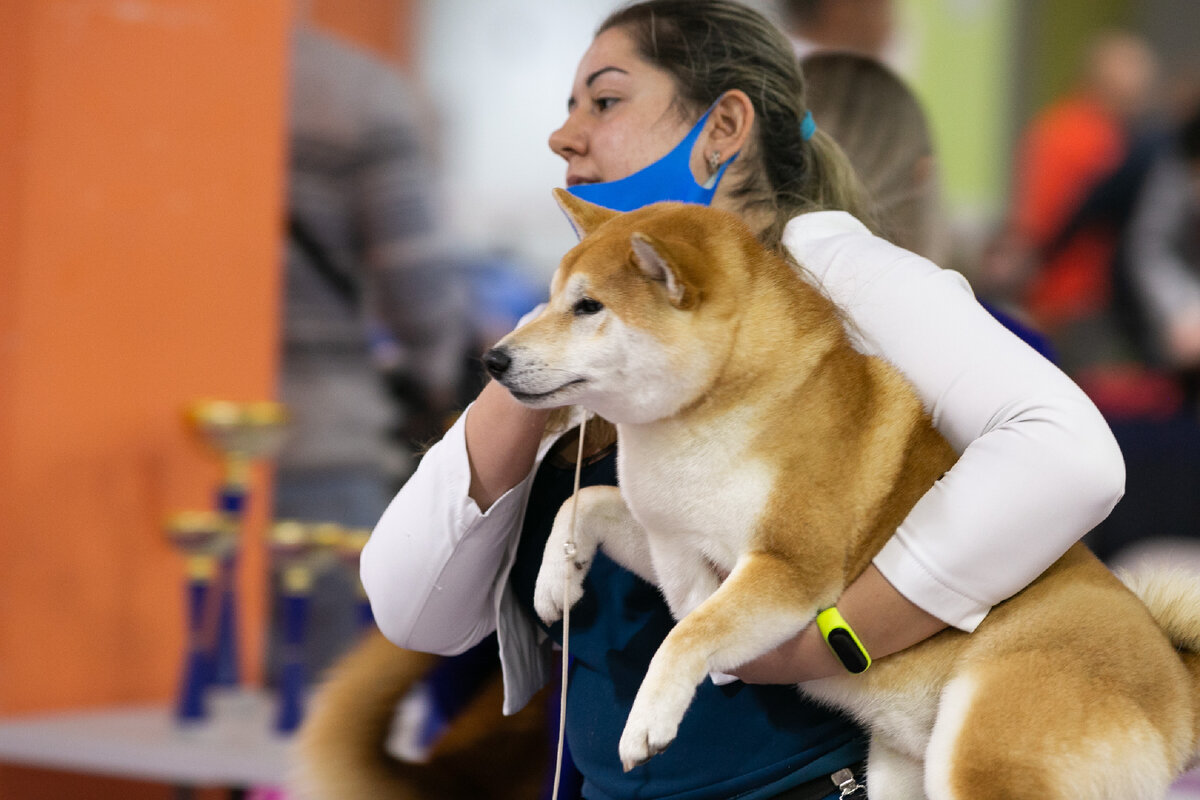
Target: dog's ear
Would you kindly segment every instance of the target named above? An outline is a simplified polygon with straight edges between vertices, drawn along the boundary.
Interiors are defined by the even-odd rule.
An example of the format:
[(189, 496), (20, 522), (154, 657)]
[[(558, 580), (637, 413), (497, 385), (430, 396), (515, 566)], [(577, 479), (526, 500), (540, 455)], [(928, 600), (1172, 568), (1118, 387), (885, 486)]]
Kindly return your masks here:
[(686, 309), (694, 305), (698, 297), (697, 291), (685, 281), (662, 243), (643, 233), (635, 232), (631, 238), (633, 261), (645, 276), (654, 281), (664, 284), (669, 301), (674, 306), (681, 309)]
[(606, 221), (620, 213), (585, 201), (565, 190), (560, 188), (554, 188), (553, 193), (556, 201), (567, 217), (575, 231), (578, 238), (582, 239)]

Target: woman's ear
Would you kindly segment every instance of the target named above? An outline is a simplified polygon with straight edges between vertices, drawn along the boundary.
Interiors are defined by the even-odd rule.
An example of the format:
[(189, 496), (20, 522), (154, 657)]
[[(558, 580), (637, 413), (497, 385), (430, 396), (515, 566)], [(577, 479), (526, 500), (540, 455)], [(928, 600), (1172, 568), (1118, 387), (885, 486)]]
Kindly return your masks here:
[(705, 158), (710, 160), (715, 152), (718, 156), (715, 162), (718, 165), (727, 161), (743, 149), (749, 138), (755, 119), (755, 111), (752, 102), (746, 93), (738, 88), (728, 91), (719, 98), (712, 109), (703, 141)]

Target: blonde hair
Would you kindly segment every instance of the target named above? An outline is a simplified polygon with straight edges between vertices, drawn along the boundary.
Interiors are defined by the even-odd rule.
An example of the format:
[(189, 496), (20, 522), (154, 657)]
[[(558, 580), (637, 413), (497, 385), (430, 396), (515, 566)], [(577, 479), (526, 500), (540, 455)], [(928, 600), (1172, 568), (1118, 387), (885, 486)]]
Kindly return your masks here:
[(935, 170), (934, 148), (924, 110), (915, 95), (897, 74), (875, 59), (847, 52), (821, 52), (806, 57), (800, 64), (807, 80), (809, 106), (820, 129), (835, 138), (862, 180), (872, 216), (881, 235), (907, 249), (940, 262), (946, 242), (940, 220), (940, 200)]

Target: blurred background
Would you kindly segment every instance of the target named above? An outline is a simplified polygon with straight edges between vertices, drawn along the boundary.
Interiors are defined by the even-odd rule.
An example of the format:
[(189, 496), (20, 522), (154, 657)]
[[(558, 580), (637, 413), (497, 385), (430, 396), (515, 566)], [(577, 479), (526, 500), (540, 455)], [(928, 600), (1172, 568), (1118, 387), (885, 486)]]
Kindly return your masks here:
[[(240, 475), (249, 494), (237, 546), (239, 682), (275, 686), (293, 653), (282, 631), (287, 589), (273, 532), (281, 519), (368, 529), (428, 442), (479, 388), (478, 355), (545, 295), (550, 274), (575, 238), (550, 196), (566, 172), (546, 140), (562, 121), (575, 65), (613, 0), (0, 0), (0, 668), (0, 718), (176, 701), (188, 643), (185, 553), (163, 524), (176, 511), (209, 507), (227, 473), (186, 412), (200, 399), (283, 402), (290, 413), (286, 440)], [(1109, 561), (1169, 540), (1174, 558), (1200, 541), (1200, 434), (1197, 430), (1197, 376), (1200, 372), (1200, 159), (1195, 120), (1200, 94), (1200, 3), (1187, 0), (834, 0), (854, 10), (826, 46), (869, 52), (909, 83), (928, 116), (940, 189), (941, 265), (965, 273), (981, 298), (1045, 336), (1053, 356), (1091, 395), (1113, 424), (1130, 465), (1128, 497), (1089, 541)], [(316, 676), (357, 637), (355, 572), (338, 567), (314, 570), (304, 661)], [(0, 797), (164, 797), (170, 789), (149, 781), (87, 775), (3, 759)], [(804, 28), (812, 3), (749, 2), (791, 29), (801, 53), (835, 29)]]

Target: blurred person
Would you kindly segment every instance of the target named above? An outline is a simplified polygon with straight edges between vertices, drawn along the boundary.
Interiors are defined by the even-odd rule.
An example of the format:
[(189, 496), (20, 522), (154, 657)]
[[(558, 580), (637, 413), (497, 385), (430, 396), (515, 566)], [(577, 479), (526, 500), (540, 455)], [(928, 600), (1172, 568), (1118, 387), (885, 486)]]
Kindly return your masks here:
[(907, 85), (892, 69), (873, 57), (847, 52), (816, 52), (801, 59), (801, 67), (808, 85), (808, 105), (819, 125), (837, 141), (855, 169), (868, 196), (873, 220), (882, 235), (901, 247), (943, 264), (948, 248), (934, 148), (924, 109)]
[[(404, 74), (361, 49), (301, 21), (292, 32), (287, 256), (285, 265), (280, 396), (294, 414), (293, 432), (278, 459), (275, 480), (275, 517), (370, 528), (378, 519), (426, 439), (439, 435), (476, 377), (469, 364), (494, 325), (512, 326), (507, 305), (533, 303), (516, 267), (498, 259), (472, 259), (443, 245), (436, 219), (436, 151), (432, 109)], [(540, 786), (545, 768), (545, 715), (534, 711), (517, 720), (499, 720), (499, 709), (473, 708), (496, 686), (500, 664), (494, 636), (455, 657), (428, 659), (384, 644), (376, 631), (364, 637), (357, 617), (359, 592), (356, 575), (332, 563), (315, 573), (303, 659), (310, 679), (320, 686), (297, 737), (306, 745), (304, 790), (316, 797), (351, 797), (354, 786), (373, 777), (369, 769), (357, 778), (338, 771), (340, 755), (362, 743), (419, 767), (387, 773), (394, 792), (434, 798), (476, 797), (481, 776), (514, 782), (496, 797), (516, 797)], [(402, 685), (382, 685), (375, 695), (394, 708), (379, 710), (364, 700), (326, 711), (321, 701), (364, 670), (408, 676)], [(267, 670), (273, 678), (282, 659), (281, 604), (276, 601)]]
[[(817, 52), (800, 60), (808, 88), (809, 107), (821, 126), (839, 143), (858, 175), (869, 201), (870, 215), (881, 236), (936, 263), (944, 263), (949, 251), (950, 234), (946, 220), (935, 153), (927, 117), (916, 95), (899, 75), (877, 59), (849, 52)], [(1054, 358), (1047, 338), (1019, 317), (983, 301), (990, 313), (1044, 356)]]
[(1200, 246), (1200, 104), (1178, 130), (1170, 147), (1155, 163), (1137, 200), (1127, 242), (1127, 254), (1130, 277), (1144, 308), (1155, 360), (1178, 378), (1183, 392), (1184, 406), (1192, 412), (1200, 411)]
[(820, 50), (846, 50), (886, 60), (887, 52), (892, 43), (895, 29), (895, 13), (892, 0), (782, 0), (780, 8), (784, 26), (799, 58)]
[[(440, 418), (453, 403), (470, 334), (464, 281), (437, 249), (433, 188), (436, 184), (429, 110), (416, 90), (399, 71), (366, 52), (301, 21), (292, 32), (287, 203), (288, 243), (284, 267), (279, 397), (293, 413), (292, 432), (276, 463), (274, 517), (368, 528), (378, 518), (399, 481), (411, 470), (409, 445), (396, 439), (395, 430), (423, 416)], [(331, 569), (320, 572), (313, 593), (306, 661), (316, 676), (356, 639), (356, 578), (345, 570)], [(399, 399), (388, 389), (385, 372), (405, 391)], [(436, 435), (433, 422), (424, 435)]]
[(1076, 87), (1038, 114), (1027, 128), (1018, 147), (1015, 183), (1006, 222), (988, 249), (976, 279), (982, 295), (1028, 313), (1036, 325), (1052, 338), (1068, 372), (1075, 373), (1089, 364), (1112, 357), (1113, 331), (1108, 315), (1112, 294), (1112, 265), (1120, 232), (1104, 218), (1073, 223), (1073, 218), (1092, 190), (1120, 167), (1132, 150), (1141, 125), (1151, 107), (1157, 74), (1157, 59), (1143, 40), (1129, 33), (1111, 32), (1097, 37), (1089, 46)]

